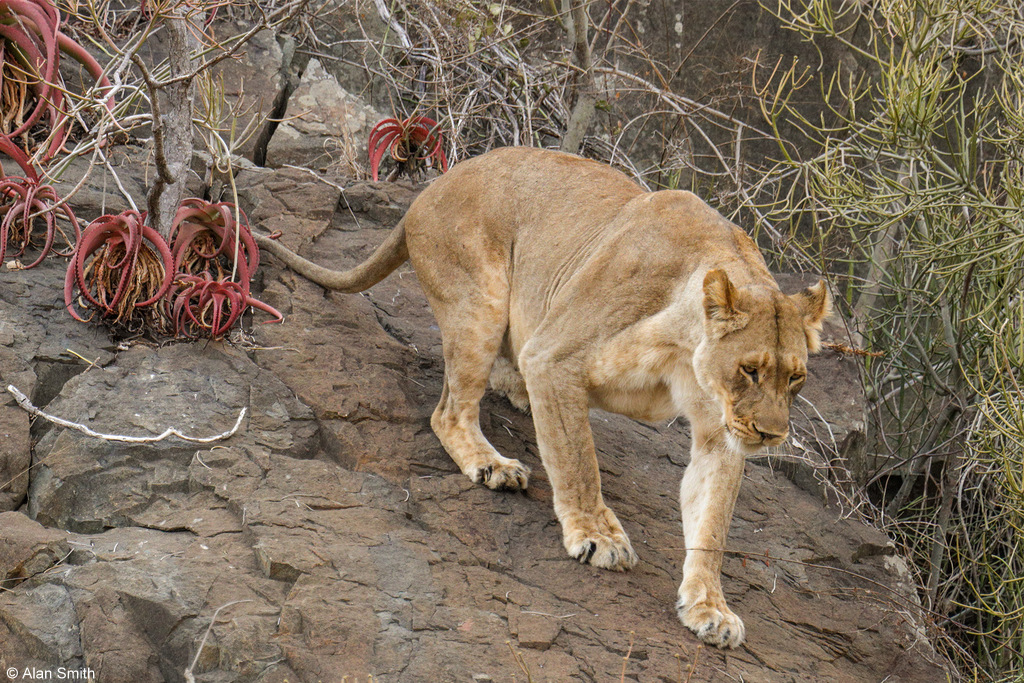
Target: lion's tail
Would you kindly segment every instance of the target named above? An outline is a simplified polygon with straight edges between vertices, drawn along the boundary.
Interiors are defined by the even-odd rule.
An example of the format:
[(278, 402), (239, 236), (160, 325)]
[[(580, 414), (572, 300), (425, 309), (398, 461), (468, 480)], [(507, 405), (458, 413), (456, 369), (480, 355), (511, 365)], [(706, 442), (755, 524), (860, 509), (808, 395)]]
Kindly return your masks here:
[(409, 258), (403, 219), (395, 228), (386, 239), (367, 260), (349, 270), (336, 271), (317, 265), (293, 252), (276, 241), (265, 236), (255, 235), (256, 240), (260, 247), (279, 258), (291, 269), (313, 282), (331, 290), (353, 293), (365, 290), (381, 281)]

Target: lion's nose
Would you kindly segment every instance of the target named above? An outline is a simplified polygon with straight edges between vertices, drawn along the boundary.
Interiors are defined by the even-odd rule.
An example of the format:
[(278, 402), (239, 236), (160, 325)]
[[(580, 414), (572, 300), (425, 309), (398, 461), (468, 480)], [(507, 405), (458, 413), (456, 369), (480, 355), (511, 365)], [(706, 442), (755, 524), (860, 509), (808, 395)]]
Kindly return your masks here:
[(788, 435), (788, 427), (781, 429), (773, 429), (764, 427), (755, 423), (753, 426), (754, 429), (761, 438), (762, 442), (782, 442)]

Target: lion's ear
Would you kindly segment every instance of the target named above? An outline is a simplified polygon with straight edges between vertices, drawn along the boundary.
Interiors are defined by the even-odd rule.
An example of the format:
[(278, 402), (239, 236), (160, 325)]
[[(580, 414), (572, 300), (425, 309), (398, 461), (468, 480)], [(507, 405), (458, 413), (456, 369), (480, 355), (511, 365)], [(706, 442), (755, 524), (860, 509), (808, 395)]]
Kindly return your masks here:
[(738, 292), (724, 271), (720, 269), (713, 269), (706, 274), (703, 284), (704, 297), (703, 302), (705, 313), (705, 328), (708, 335), (714, 338), (718, 338), (730, 332), (741, 329), (746, 326), (749, 316), (737, 308), (737, 302)]
[(791, 296), (803, 316), (808, 349), (809, 353), (817, 353), (820, 349), (820, 335), (823, 320), (830, 314), (832, 307), (832, 298), (824, 280), (820, 280), (817, 284)]

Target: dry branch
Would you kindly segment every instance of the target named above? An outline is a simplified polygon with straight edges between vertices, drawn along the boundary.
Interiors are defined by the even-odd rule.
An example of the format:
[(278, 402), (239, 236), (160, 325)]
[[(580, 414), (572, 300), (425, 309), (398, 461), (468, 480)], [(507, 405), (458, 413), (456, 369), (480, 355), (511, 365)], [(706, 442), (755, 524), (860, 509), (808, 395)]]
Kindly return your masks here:
[(233, 427), (227, 431), (210, 437), (196, 437), (187, 435), (172, 426), (159, 435), (143, 437), (99, 433), (86, 426), (48, 414), (32, 404), (27, 396), (11, 384), (5, 388), (12, 395), (19, 406), (34, 416), (40, 417), (56, 425), (72, 429), (91, 437), (109, 441), (132, 443), (153, 443), (161, 441), (169, 437), (174, 436), (186, 441), (197, 443), (209, 443), (229, 438), (238, 431), (247, 412), (247, 407), (241, 408), (239, 415)]

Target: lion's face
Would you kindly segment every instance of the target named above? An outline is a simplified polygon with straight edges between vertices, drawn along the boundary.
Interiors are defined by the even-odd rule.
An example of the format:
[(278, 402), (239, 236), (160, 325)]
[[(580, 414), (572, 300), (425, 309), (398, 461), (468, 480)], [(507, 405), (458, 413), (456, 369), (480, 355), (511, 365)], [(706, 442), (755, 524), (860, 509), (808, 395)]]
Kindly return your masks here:
[(830, 298), (823, 282), (792, 296), (787, 296), (766, 287), (735, 288), (722, 270), (713, 270), (704, 278), (705, 340), (695, 352), (693, 364), (700, 387), (716, 397), (721, 406), (725, 427), (732, 438), (749, 450), (781, 444), (788, 435), (790, 406), (804, 383), (808, 351), (818, 351), (821, 323), (830, 308)]

